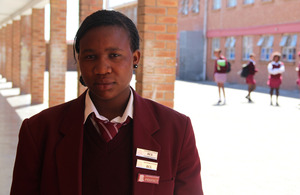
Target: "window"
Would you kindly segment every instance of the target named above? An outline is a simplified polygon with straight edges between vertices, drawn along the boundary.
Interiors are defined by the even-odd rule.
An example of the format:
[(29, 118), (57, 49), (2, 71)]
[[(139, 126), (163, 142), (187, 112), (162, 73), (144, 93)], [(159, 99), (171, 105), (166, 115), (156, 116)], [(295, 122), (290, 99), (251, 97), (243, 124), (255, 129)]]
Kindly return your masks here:
[(189, 9), (188, 11), (189, 0), (182, 0), (181, 3), (181, 7), (179, 11), (180, 13), (184, 15), (188, 15), (188, 13)]
[(211, 55), (212, 59), (215, 59), (214, 52), (215, 49), (219, 49), (220, 47), (220, 39), (218, 38), (213, 38), (212, 41), (212, 50)]
[(213, 0), (213, 8), (214, 10), (221, 9), (221, 0)]
[(273, 51), (272, 47), (273, 47), (274, 36), (262, 36), (259, 40), (257, 44), (257, 46), (260, 46), (261, 47), (260, 60), (265, 61), (269, 61), (272, 53)]
[(199, 13), (200, 5), (200, 0), (193, 0), (193, 5), (192, 3), (191, 11), (194, 13)]
[(250, 55), (253, 51), (253, 38), (249, 36), (245, 36), (244, 38), (243, 36), (243, 54), (242, 59), (245, 60), (249, 60), (250, 56)]
[(237, 5), (237, 1), (235, 0), (228, 0), (227, 3), (227, 7), (235, 7)]
[(294, 62), (295, 60), (296, 53), (297, 35), (295, 34), (293, 35), (284, 35), (281, 40), (280, 43), (281, 48), (282, 46), (282, 60), (285, 61), (290, 62)]
[(226, 40), (225, 46), (226, 50), (226, 57), (228, 60), (232, 60), (235, 59), (235, 45), (236, 39), (233, 37), (228, 37)]
[(253, 4), (254, 2), (254, 0), (244, 0), (244, 4)]

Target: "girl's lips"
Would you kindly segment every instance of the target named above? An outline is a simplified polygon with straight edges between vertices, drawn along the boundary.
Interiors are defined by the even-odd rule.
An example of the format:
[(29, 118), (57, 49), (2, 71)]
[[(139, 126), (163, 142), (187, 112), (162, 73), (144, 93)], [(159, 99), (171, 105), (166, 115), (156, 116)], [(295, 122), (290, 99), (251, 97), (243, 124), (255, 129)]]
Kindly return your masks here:
[(108, 90), (112, 89), (115, 83), (116, 82), (97, 82), (93, 85), (96, 86), (97, 89), (102, 90)]

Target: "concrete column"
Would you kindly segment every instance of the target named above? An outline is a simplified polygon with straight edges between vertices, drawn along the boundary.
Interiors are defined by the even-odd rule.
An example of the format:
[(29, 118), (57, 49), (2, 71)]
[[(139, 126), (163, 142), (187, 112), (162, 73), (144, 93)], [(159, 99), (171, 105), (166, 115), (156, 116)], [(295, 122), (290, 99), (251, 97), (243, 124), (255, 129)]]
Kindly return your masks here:
[(7, 24), (6, 29), (5, 35), (6, 53), (5, 72), (5, 76), (7, 80), (8, 81), (12, 81), (12, 24), (10, 23), (11, 24)]
[(12, 76), (13, 86), (15, 87), (19, 87), (21, 86), (20, 81), (20, 65), (21, 45), (20, 47), (21, 37), (20, 20), (14, 20), (13, 23), (13, 44), (12, 49), (13, 47), (12, 56), (13, 71)]
[(5, 27), (2, 27), (0, 31), (0, 73), (4, 78), (5, 76)]
[(31, 51), (32, 59), (31, 64), (32, 62), (32, 69), (31, 76), (32, 74), (31, 87), (31, 104), (38, 104), (43, 103), (44, 97), (44, 75), (46, 64), (46, 45), (44, 37), (44, 9), (39, 9), (34, 8), (32, 11), (31, 22), (32, 20), (32, 46)]
[[(80, 25), (86, 17), (92, 13), (103, 8), (103, 0), (79, 0), (79, 19)], [(79, 81), (78, 84), (78, 95), (82, 94), (86, 89)], [(81, 75), (79, 67), (79, 64), (78, 64), (77, 68), (78, 72), (78, 79), (80, 75)], [(79, 62), (77, 60), (77, 63), (79, 63)]]
[(67, 70), (67, 54), (66, 31), (66, 0), (50, 0), (50, 40), (49, 44), (50, 52), (49, 80), (49, 107), (65, 102), (65, 74)]
[(21, 90), (21, 94), (30, 94), (31, 92), (31, 16), (29, 15), (23, 15), (25, 16), (21, 16), (21, 62), (20, 60), (21, 68), (21, 72), (20, 76), (21, 84), (20, 88)]
[(141, 44), (142, 59), (137, 70), (137, 78), (136, 89), (139, 94), (146, 98), (150, 98), (171, 108), (174, 106), (174, 86), (176, 71), (176, 48), (177, 26), (178, 0), (138, 0), (138, 27), (142, 41)]

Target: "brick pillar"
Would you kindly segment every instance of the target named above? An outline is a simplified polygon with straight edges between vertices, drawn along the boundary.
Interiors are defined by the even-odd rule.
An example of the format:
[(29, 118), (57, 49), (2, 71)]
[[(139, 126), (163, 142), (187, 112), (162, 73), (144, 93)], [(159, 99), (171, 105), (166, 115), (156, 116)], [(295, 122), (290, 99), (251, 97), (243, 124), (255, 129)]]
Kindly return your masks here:
[(31, 75), (32, 73), (31, 92), (31, 104), (36, 104), (43, 103), (44, 97), (44, 75), (46, 63), (46, 45), (44, 37), (44, 9), (38, 9), (34, 8), (33, 10), (32, 8), (32, 17), (31, 15), (32, 23), (32, 46), (31, 50), (32, 60), (32, 70)]
[(4, 42), (5, 38), (5, 27), (2, 27), (0, 31), (0, 73), (4, 78), (5, 76), (5, 40)]
[(13, 23), (13, 47), (12, 45), (13, 50), (12, 55), (13, 73), (12, 78), (14, 88), (15, 87), (19, 87), (21, 86), (20, 81), (20, 51), (21, 46), (20, 48), (21, 37), (20, 20), (14, 20)]
[(177, 18), (178, 0), (138, 0), (138, 27), (142, 41), (141, 46), (142, 57), (137, 70), (136, 79), (137, 79), (136, 88), (137, 92), (144, 97), (150, 98), (171, 108), (174, 106), (174, 86), (176, 71), (176, 46), (177, 24)]
[(21, 16), (21, 58), (20, 62), (21, 66), (21, 72), (20, 76), (21, 84), (20, 88), (21, 90), (21, 94), (27, 94), (31, 93), (31, 44), (31, 16), (29, 15), (23, 15), (25, 16)]
[[(86, 17), (92, 13), (103, 8), (103, 0), (79, 0), (79, 23), (81, 24)], [(82, 94), (86, 89), (79, 81), (78, 84), (78, 95)], [(78, 79), (80, 75), (81, 75), (79, 67), (79, 64), (78, 64), (77, 68), (78, 72)], [(77, 63), (79, 63), (79, 62), (77, 60)]]
[(67, 54), (66, 31), (66, 0), (50, 0), (50, 40), (49, 44), (50, 52), (50, 57), (49, 62), (50, 60), (49, 71), (49, 107), (65, 102), (65, 75), (67, 68)]
[(5, 76), (7, 80), (8, 81), (12, 81), (12, 24), (7, 24), (6, 28), (5, 37), (6, 53), (5, 72)]

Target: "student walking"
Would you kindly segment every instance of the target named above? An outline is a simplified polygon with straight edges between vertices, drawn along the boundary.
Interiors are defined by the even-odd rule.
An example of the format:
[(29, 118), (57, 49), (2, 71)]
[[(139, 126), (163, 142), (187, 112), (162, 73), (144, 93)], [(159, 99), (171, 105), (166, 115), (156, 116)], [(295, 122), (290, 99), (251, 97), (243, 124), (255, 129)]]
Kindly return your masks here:
[[(296, 67), (296, 71), (298, 72), (298, 75), (297, 84), (300, 91), (300, 61), (299, 59), (298, 67)], [(298, 52), (298, 56), (300, 60), (300, 52)], [(299, 105), (300, 105), (300, 104), (299, 103)]]
[(268, 64), (268, 68), (269, 78), (267, 84), (269, 85), (270, 89), (270, 105), (273, 105), (272, 98), (274, 90), (275, 88), (276, 94), (276, 106), (279, 106), (278, 100), (279, 94), (279, 89), (282, 82), (282, 74), (285, 70), (285, 66), (284, 66), (283, 62), (280, 61), (281, 55), (279, 52), (274, 52), (272, 55), (272, 61)]
[(214, 51), (214, 55), (216, 58), (215, 62), (214, 77), (215, 82), (217, 83), (219, 95), (219, 99), (217, 103), (218, 105), (222, 102), (221, 97), (221, 90), (223, 93), (223, 97), (224, 99), (223, 104), (226, 104), (226, 99), (224, 85), (227, 79), (227, 73), (228, 63), (226, 58), (222, 55), (221, 54), (221, 50), (219, 49), (215, 49)]
[(255, 54), (253, 53), (250, 54), (250, 59), (247, 65), (248, 71), (248, 76), (246, 78), (246, 82), (248, 85), (248, 96), (247, 94), (246, 99), (248, 99), (248, 102), (251, 103), (253, 102), (251, 98), (251, 92), (253, 92), (256, 88), (256, 82), (254, 78), (254, 76), (257, 71), (256, 67), (255, 66), (256, 62), (255, 61)]

